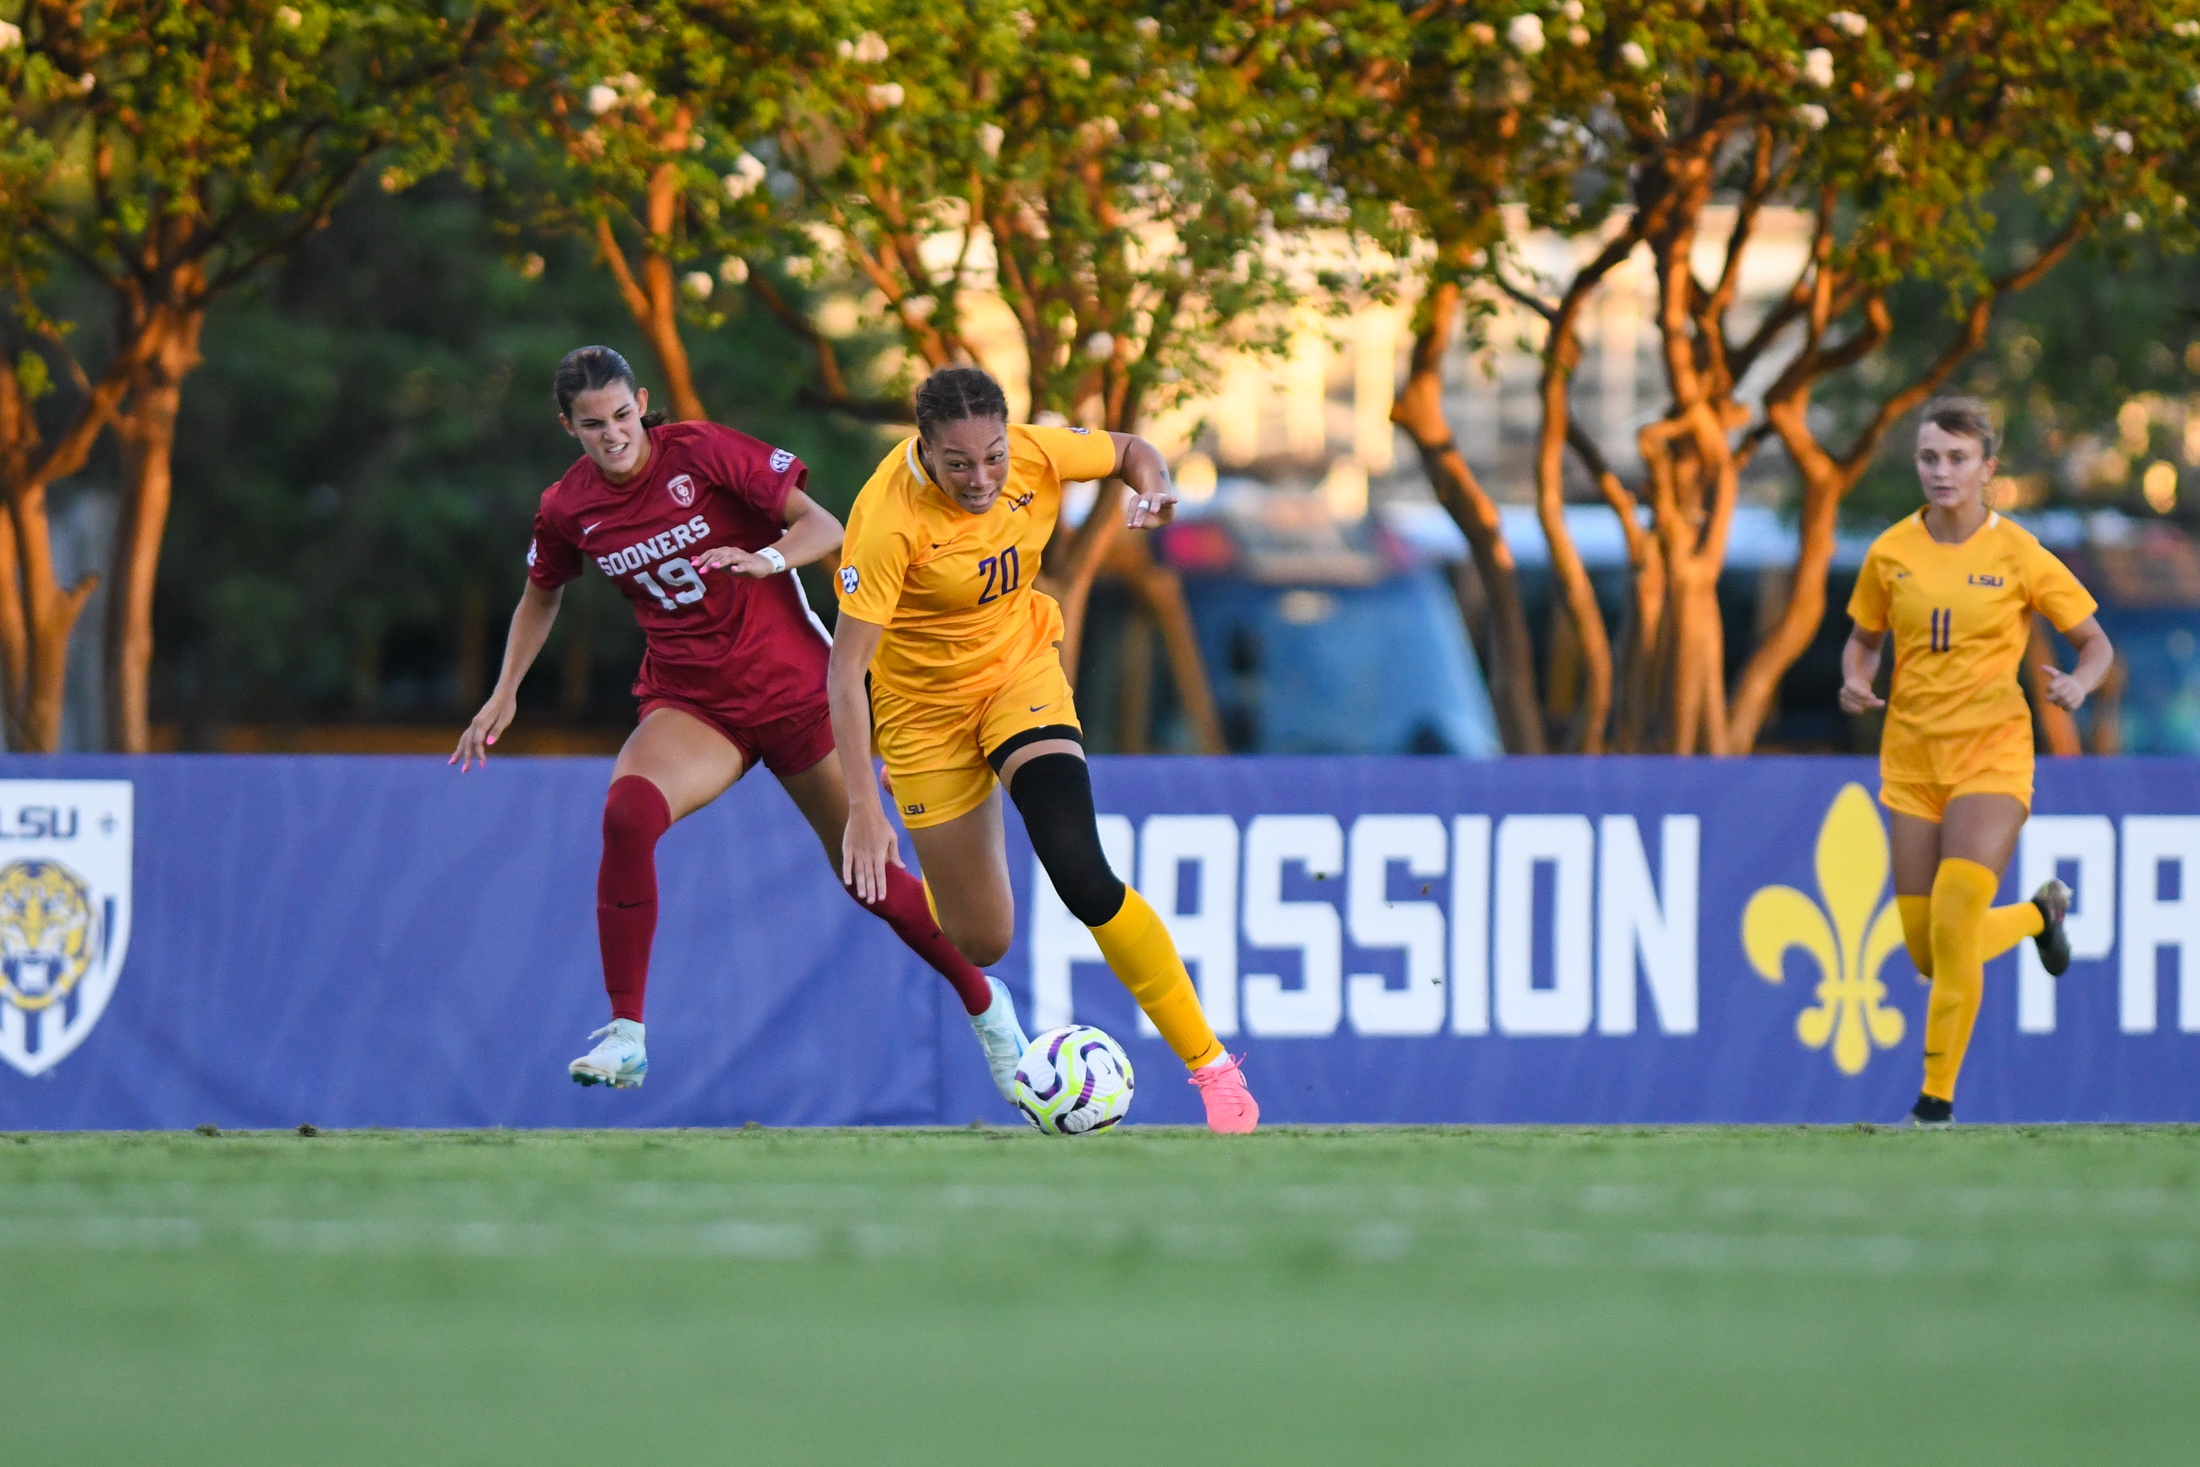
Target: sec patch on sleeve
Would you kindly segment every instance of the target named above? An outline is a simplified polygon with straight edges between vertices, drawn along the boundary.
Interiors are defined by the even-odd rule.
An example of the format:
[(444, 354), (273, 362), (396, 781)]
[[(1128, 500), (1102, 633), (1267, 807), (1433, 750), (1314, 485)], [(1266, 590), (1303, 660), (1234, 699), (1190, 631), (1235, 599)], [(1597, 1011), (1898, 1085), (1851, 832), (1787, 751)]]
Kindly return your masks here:
[(774, 449), (769, 458), (769, 466), (772, 473), (783, 473), (794, 461), (795, 456), (790, 451), (783, 449)]
[(861, 580), (857, 570), (853, 565), (843, 565), (839, 571), (839, 582), (842, 595), (853, 595), (857, 592)]

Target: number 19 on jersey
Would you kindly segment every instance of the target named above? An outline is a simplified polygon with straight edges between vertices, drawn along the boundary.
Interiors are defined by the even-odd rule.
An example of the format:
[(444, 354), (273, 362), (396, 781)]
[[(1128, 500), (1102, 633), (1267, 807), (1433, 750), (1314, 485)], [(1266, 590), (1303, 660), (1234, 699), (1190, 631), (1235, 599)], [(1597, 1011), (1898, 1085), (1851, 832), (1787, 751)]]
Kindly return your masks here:
[(662, 576), (663, 584), (647, 569), (634, 573), (634, 580), (667, 610), (702, 600), (706, 593), (701, 577), (686, 558), (672, 558), (661, 562), (655, 567), (656, 573)]

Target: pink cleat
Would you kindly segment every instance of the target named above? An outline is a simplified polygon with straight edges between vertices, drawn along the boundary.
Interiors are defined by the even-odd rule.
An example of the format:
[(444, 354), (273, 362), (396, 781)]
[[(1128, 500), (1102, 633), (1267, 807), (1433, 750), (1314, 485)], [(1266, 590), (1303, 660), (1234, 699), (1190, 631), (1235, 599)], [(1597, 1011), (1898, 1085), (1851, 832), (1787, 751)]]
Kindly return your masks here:
[(1242, 1056), (1227, 1056), (1221, 1061), (1193, 1072), (1188, 1082), (1198, 1088), (1206, 1109), (1207, 1125), (1216, 1134), (1247, 1134), (1255, 1130), (1259, 1116), (1259, 1106), (1245, 1084), (1241, 1068)]

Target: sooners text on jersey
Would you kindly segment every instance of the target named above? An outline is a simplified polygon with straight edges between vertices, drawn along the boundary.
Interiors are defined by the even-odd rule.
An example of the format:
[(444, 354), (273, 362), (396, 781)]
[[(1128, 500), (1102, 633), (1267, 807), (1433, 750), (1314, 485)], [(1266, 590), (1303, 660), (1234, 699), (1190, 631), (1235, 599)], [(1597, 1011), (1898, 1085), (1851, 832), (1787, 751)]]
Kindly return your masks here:
[(695, 703), (738, 725), (756, 725), (822, 703), (828, 643), (791, 573), (759, 580), (698, 568), (693, 559), (706, 549), (731, 545), (753, 553), (781, 537), (787, 496), (806, 483), (806, 469), (794, 455), (713, 423), (678, 423), (650, 429), (651, 456), (641, 475), (615, 486), (584, 456), (542, 498), (529, 555), (530, 579), (548, 589), (565, 584), (591, 559), (632, 603), (648, 647), (633, 690), (638, 697), (665, 696)]

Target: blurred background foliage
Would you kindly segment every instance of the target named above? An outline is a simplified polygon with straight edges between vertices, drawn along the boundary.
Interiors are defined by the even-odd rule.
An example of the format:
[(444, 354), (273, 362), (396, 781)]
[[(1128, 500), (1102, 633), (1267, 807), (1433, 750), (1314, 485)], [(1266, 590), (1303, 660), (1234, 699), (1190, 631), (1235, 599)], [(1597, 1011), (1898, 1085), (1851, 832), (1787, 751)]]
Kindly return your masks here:
[[(156, 615), (155, 712), (189, 748), (227, 724), (332, 718), (410, 720), (470, 712), (493, 680), (539, 496), (578, 456), (557, 421), (549, 384), (557, 360), (576, 345), (603, 341), (647, 367), (647, 356), (607, 274), (570, 238), (522, 240), (500, 231), (482, 195), (446, 176), (398, 194), (362, 185), (324, 233), (213, 313), (179, 424), (175, 472), (198, 491), (177, 498), (162, 563)], [(843, 514), (880, 453), (878, 429), (795, 406), (802, 347), (737, 298), (719, 330), (690, 333), (695, 374), (720, 420), (799, 453), (810, 466), (812, 493)], [(609, 584), (589, 576), (575, 586), (524, 701), (567, 722), (610, 725), (631, 717), (629, 686), (642, 646), (632, 619)]]
[[(2001, 507), (2020, 510), (2113, 508), (2150, 519), (2175, 508), (2189, 519), (2196, 497), (2188, 492), (2167, 506), (2147, 500), (2146, 469), (2157, 463), (2200, 465), (2200, 417), (2187, 404), (2200, 398), (2200, 257), (2147, 234), (2113, 227), (2082, 245), (2038, 285), (2001, 305), (1984, 348), (1958, 368), (1948, 390), (1983, 396), (2004, 414)], [(1826, 395), (1826, 405), (1849, 418), (1862, 416), (1865, 395), (1877, 381), (1915, 372), (1940, 346), (1948, 318), (1946, 297), (1913, 284), (1897, 294), (1894, 333), (1884, 357)], [(1918, 493), (1908, 437), (1893, 434), (1842, 507), (1845, 528), (1874, 530), (1917, 507)], [(1990, 207), (2004, 223), (2008, 269), (2055, 228), (2023, 190), (1997, 194)]]

